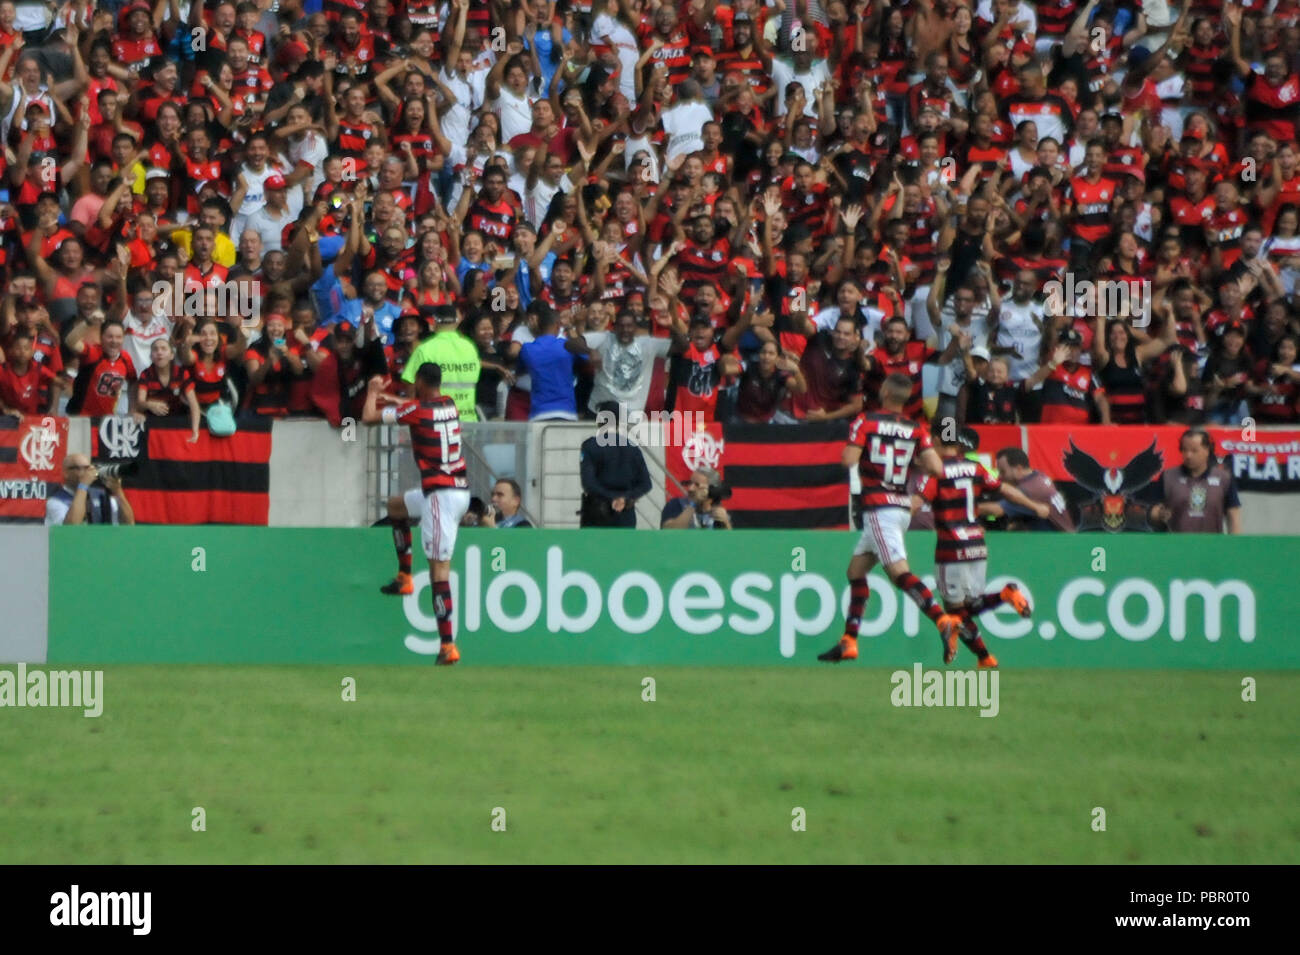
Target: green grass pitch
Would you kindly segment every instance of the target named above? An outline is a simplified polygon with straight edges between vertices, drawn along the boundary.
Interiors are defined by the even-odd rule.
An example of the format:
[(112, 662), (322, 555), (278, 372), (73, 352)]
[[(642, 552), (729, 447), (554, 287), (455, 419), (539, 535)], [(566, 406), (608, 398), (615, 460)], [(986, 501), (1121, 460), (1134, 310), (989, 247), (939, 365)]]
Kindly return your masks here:
[[(1300, 673), (1258, 673), (1257, 702), (1241, 701), (1242, 673), (1002, 670), (999, 716), (981, 719), (976, 709), (894, 708), (888, 670), (855, 663), (836, 668), (480, 668), (469, 657), (457, 668), (142, 666), (105, 669), (103, 716), (93, 720), (72, 709), (0, 709), (0, 802), (6, 822), (0, 863), (974, 863), (1300, 863), (1300, 776), (1294, 729), (1300, 724)], [(342, 701), (342, 678), (355, 678), (357, 701)], [(193, 808), (204, 808), (207, 831), (192, 831)], [(655, 678), (656, 701), (641, 700), (645, 676)], [(1093, 807), (1106, 810), (1106, 831), (1093, 831)], [(796, 806), (806, 813), (806, 831), (791, 829)], [(505, 810), (505, 832), (491, 828), (495, 808)]]

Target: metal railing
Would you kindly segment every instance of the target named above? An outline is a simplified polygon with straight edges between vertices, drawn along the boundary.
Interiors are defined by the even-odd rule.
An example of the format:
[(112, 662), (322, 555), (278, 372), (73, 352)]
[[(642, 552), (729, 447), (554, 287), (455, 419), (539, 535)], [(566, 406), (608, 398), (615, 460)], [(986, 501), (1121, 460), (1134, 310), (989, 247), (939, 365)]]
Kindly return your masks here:
[[(520, 510), (535, 527), (543, 526), (537, 515), (540, 510), (535, 504), (535, 496), (530, 495), (529, 463), (531, 456), (529, 426), (525, 423), (466, 423), (462, 428), (462, 452), (465, 456), (471, 494), (488, 502), (497, 479), (508, 477), (519, 482), (524, 493)], [(400, 425), (382, 425), (369, 429), (369, 450), (367, 472), (367, 487), (371, 497), (373, 520), (380, 520), (387, 516), (387, 498), (401, 494), (420, 483), (420, 476), (411, 450), (408, 428)], [(513, 455), (494, 454), (495, 449), (509, 449), (513, 446)], [(501, 458), (501, 462), (492, 462), (493, 457)]]

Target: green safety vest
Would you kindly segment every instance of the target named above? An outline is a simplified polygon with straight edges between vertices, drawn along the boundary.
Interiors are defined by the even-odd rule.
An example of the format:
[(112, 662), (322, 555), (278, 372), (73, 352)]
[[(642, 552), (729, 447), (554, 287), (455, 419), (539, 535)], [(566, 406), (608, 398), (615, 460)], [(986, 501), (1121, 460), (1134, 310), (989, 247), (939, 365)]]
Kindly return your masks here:
[(438, 364), (442, 370), (441, 392), (455, 401), (461, 422), (476, 422), (476, 389), (481, 369), (478, 349), (472, 340), (456, 330), (439, 332), (416, 347), (404, 368), (402, 381), (414, 384), (419, 367), (428, 363)]

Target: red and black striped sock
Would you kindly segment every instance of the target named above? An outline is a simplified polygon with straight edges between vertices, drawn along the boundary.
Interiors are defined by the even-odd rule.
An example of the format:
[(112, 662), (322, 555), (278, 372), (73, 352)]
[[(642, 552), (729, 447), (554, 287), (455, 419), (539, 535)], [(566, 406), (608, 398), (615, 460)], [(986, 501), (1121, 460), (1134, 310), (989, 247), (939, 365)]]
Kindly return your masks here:
[(975, 653), (978, 659), (982, 660), (989, 656), (990, 652), (984, 642), (979, 629), (969, 610), (964, 610), (961, 615), (963, 621), (960, 639), (971, 651)]
[(452, 620), (453, 600), (449, 581), (434, 581), (433, 586), (434, 609), (441, 641), (445, 644), (453, 641)]
[(850, 580), (850, 596), (849, 607), (845, 625), (845, 634), (856, 638), (858, 635), (862, 616), (869, 598), (870, 592), (868, 582), (866, 577)]
[(985, 594), (972, 602), (972, 613), (979, 614), (994, 609), (1002, 605), (1005, 601), (1002, 595), (1001, 591)]
[(411, 526), (403, 521), (392, 525), (392, 529), (394, 544), (398, 559), (399, 573), (410, 574), (412, 566), (412, 533)]
[(932, 620), (937, 621), (943, 614), (943, 609), (935, 601), (932, 591), (915, 575), (910, 572), (902, 573), (897, 579), (895, 584)]

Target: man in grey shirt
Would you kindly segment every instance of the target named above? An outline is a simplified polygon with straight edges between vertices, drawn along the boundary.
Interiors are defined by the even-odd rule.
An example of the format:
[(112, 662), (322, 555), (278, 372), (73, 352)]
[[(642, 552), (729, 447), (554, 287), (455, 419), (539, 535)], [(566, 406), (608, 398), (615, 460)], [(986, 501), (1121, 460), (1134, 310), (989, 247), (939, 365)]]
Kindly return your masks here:
[(588, 332), (575, 341), (580, 354), (588, 355), (596, 366), (595, 380), (589, 404), (590, 411), (596, 412), (601, 404), (608, 402), (618, 403), (630, 414), (640, 414), (645, 408), (655, 361), (667, 355), (673, 339), (639, 335), (636, 319), (631, 311), (622, 311), (616, 317), (612, 332)]

